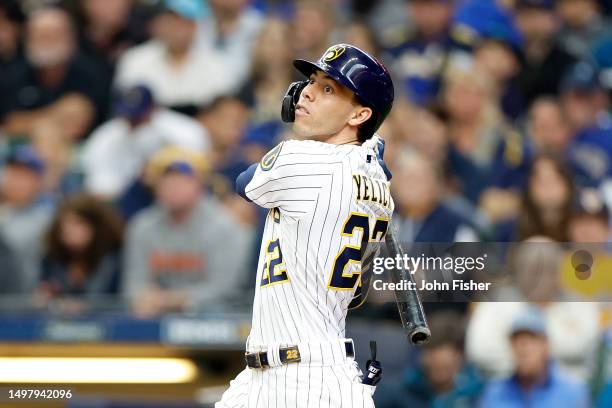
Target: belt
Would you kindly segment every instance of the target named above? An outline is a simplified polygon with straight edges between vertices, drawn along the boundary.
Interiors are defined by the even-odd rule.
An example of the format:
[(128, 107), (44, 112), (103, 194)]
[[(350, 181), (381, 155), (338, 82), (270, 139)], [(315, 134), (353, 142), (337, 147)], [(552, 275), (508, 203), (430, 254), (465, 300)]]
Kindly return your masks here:
[[(250, 368), (261, 369), (270, 367), (267, 350), (262, 352), (245, 353), (245, 359), (248, 367)], [(279, 348), (279, 352), (280, 360), (282, 364), (296, 363), (301, 361), (301, 355), (298, 346), (291, 346), (289, 347)], [(344, 345), (346, 357), (355, 357), (353, 341), (345, 341)]]

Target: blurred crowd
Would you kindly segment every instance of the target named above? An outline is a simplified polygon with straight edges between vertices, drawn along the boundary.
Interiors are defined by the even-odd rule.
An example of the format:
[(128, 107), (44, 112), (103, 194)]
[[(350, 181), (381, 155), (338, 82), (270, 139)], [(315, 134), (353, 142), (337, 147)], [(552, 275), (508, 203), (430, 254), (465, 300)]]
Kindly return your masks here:
[[(238, 197), (233, 190), (234, 178), (280, 141), (291, 137), (290, 128), (280, 121), (280, 101), (289, 83), (300, 78), (290, 63), (294, 57), (317, 59), (331, 43), (348, 42), (374, 54), (390, 68), (396, 88), (395, 107), (379, 131), (387, 144), (385, 159), (393, 174), (392, 190), (396, 205), (396, 222), (401, 242), (544, 242), (547, 253), (534, 255), (532, 245), (519, 254), (516, 303), (477, 303), (434, 308), (430, 313), (434, 339), (407, 373), (389, 384), (394, 391), (380, 392), (380, 407), (471, 406), (478, 400), (485, 406), (583, 406), (612, 404), (612, 386), (606, 387), (598, 353), (610, 311), (604, 303), (569, 302), (612, 289), (612, 274), (599, 273), (579, 284), (564, 278), (560, 242), (595, 243), (608, 266), (612, 193), (612, 1), (599, 0), (56, 0), (0, 0), (0, 293), (28, 298), (35, 307), (46, 308), (53, 303), (71, 315), (87, 312), (87, 300), (120, 295), (135, 315), (146, 318), (170, 312), (197, 312), (244, 299), (252, 288), (264, 213)], [(552, 283), (545, 288), (547, 303), (521, 291), (521, 277), (535, 269), (551, 269)]]

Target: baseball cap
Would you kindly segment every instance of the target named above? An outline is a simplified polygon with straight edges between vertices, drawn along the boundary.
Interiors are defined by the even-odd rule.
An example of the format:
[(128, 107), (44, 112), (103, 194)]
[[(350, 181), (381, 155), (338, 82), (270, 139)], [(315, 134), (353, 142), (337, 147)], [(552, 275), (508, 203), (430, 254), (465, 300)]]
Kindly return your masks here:
[(178, 173), (186, 175), (195, 176), (197, 175), (197, 171), (192, 164), (186, 161), (177, 160), (168, 164), (164, 170), (164, 174), (173, 173)]
[(531, 307), (524, 311), (514, 319), (511, 326), (510, 335), (513, 336), (519, 333), (529, 333), (543, 337), (546, 337), (546, 323), (541, 311), (535, 307)]
[(155, 154), (150, 160), (147, 166), (146, 173), (146, 177), (152, 182), (156, 182), (164, 175), (171, 173), (178, 173), (195, 177), (200, 179), (204, 179), (208, 172), (209, 168), (209, 164), (203, 153), (185, 148), (180, 146), (167, 146)]
[(508, 45), (515, 53), (520, 54), (523, 46), (523, 39), (515, 24), (512, 15), (493, 2), (469, 1), (459, 7), (453, 19), (451, 30), (452, 38), (462, 45), (470, 47), (476, 46), (485, 39), (498, 41)]
[(41, 176), (45, 171), (45, 164), (42, 159), (39, 155), (31, 146), (27, 145), (23, 145), (15, 148), (9, 155), (7, 159), (7, 164), (19, 165), (28, 168)]
[(517, 8), (533, 8), (551, 10), (555, 10), (555, 4), (554, 0), (519, 0), (517, 4)]
[(590, 92), (602, 89), (599, 77), (599, 72), (597, 68), (588, 62), (582, 61), (569, 68), (563, 77), (561, 83), (561, 92), (576, 91), (585, 91)]
[(197, 21), (204, 17), (207, 13), (206, 6), (203, 0), (163, 0), (162, 7), (163, 10), (173, 12), (189, 20)]
[(152, 92), (147, 86), (141, 85), (137, 85), (121, 93), (118, 98), (115, 104), (115, 114), (118, 116), (130, 119), (136, 119), (140, 118), (152, 109), (154, 105), (154, 100)]

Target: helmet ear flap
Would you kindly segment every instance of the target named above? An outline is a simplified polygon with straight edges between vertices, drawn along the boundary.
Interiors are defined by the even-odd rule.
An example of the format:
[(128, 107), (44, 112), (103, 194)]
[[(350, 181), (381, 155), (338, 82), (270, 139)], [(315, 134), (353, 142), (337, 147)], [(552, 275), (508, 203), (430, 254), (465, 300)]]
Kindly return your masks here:
[(289, 123), (295, 121), (295, 107), (299, 100), (300, 95), (304, 88), (308, 85), (309, 81), (300, 81), (291, 83), (288, 88), (282, 100), (281, 113), (281, 117), (283, 122)]

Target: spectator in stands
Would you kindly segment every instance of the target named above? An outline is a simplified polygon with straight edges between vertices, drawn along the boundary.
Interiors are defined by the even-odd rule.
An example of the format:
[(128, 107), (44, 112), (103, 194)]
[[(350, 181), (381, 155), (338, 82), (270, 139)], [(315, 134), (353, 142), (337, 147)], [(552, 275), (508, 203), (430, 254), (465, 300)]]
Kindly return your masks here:
[[(503, 32), (501, 33), (487, 33), (487, 37), (483, 38), (478, 44), (474, 52), (475, 65), (477, 69), (481, 69), (489, 74), (495, 82), (496, 92), (500, 94), (500, 106), (503, 112), (508, 118), (513, 119), (517, 118), (522, 112), (524, 108), (524, 103), (522, 95), (518, 91), (515, 78), (519, 71), (520, 63), (520, 58), (522, 55), (522, 42), (517, 34)], [(508, 28), (508, 30), (513, 30), (513, 28)]]
[(419, 366), (405, 371), (400, 379), (388, 383), (382, 382), (375, 395), (376, 406), (380, 408), (411, 408), (475, 406), (480, 396), (483, 386), (483, 381), (475, 370), (466, 362), (463, 347), (465, 330), (463, 317), (455, 312), (436, 312), (428, 317), (432, 337), (430, 342), (423, 346), (419, 361)]
[(291, 22), (290, 23), (293, 33), (292, 37), (294, 50), (294, 55), (307, 60), (316, 61), (331, 43), (331, 39), (332, 31), (336, 22), (336, 18), (334, 10), (331, 5), (324, 1), (320, 0), (298, 0), (295, 5), (295, 11)]
[(42, 237), (53, 215), (53, 206), (42, 198), (42, 184), (45, 170), (43, 162), (37, 153), (29, 146), (24, 145), (16, 148), (10, 155), (4, 168), (0, 188), (1, 199), (0, 204), (0, 233), (8, 246), (15, 256), (19, 265), (18, 284), (18, 292), (27, 293), (33, 290), (38, 283), (40, 260), (42, 249)]
[(469, 359), (489, 376), (510, 375), (512, 368), (511, 346), (508, 339), (512, 322), (523, 313), (529, 314), (534, 306), (538, 306), (547, 324), (552, 355), (564, 371), (581, 380), (588, 381), (594, 361), (598, 338), (601, 334), (599, 325), (600, 319), (599, 305), (595, 303), (581, 302), (563, 287), (561, 280), (561, 269), (566, 255), (561, 245), (543, 237), (534, 237), (521, 244), (510, 248), (506, 264), (511, 266), (509, 277), (506, 284), (498, 283), (490, 302), (482, 302), (474, 305), (466, 337), (466, 349)]
[(520, 315), (513, 321), (510, 333), (510, 340), (515, 368), (512, 376), (502, 380), (495, 380), (488, 384), (484, 392), (480, 406), (484, 408), (501, 406), (508, 407), (523, 407), (527, 405), (531, 406), (552, 407), (560, 406), (585, 407), (590, 406), (588, 389), (584, 384), (571, 379), (560, 372), (554, 364), (554, 359), (551, 355), (549, 342), (544, 318), (538, 310), (528, 310)]
[(388, 44), (388, 52), (391, 58), (390, 67), (400, 80), (398, 87), (403, 89), (409, 99), (416, 104), (423, 106), (428, 105), (435, 101), (441, 86), (441, 80), (449, 58), (456, 45), (450, 34), (450, 25), (454, 7), (454, 2), (449, 0), (417, 0), (407, 2), (407, 13), (411, 22), (410, 27), (414, 28), (413, 32), (404, 34), (396, 39), (394, 44)]
[(138, 316), (149, 317), (165, 313), (214, 307), (240, 296), (240, 287), (243, 283), (245, 265), (251, 260), (246, 255), (251, 248), (251, 232), (249, 228), (236, 222), (213, 197), (203, 194), (203, 185), (207, 180), (207, 162), (201, 154), (174, 147), (168, 147), (155, 156), (150, 164), (148, 176), (155, 182), (156, 201), (155, 205), (141, 212), (130, 222), (127, 233), (123, 288)]
[(557, 10), (564, 24), (559, 34), (560, 42), (567, 51), (579, 60), (585, 59), (598, 41), (605, 37), (612, 35), (612, 28), (609, 21), (603, 17), (598, 0), (557, 0)]
[(485, 71), (456, 69), (449, 72), (446, 78), (443, 99), (444, 106), (449, 116), (449, 137), (450, 141), (449, 158), (450, 169), (459, 182), (462, 193), (473, 203), (477, 203), (482, 192), (488, 187), (509, 188), (513, 187), (520, 188), (524, 183), (527, 154), (524, 142), (518, 132), (506, 122), (500, 110), (494, 83)]
[[(519, 70), (519, 60), (522, 56), (522, 50), (523, 42), (522, 37), (516, 27), (513, 16), (502, 6), (501, 2), (491, 1), (468, 0), (458, 4), (453, 20), (452, 34), (455, 41), (463, 46), (468, 48), (473, 56), (475, 66), (488, 74), (494, 83), (495, 91), (499, 96), (500, 109), (510, 118), (515, 118), (522, 112), (523, 106), (522, 96), (518, 93), (514, 78)], [(465, 57), (460, 53), (455, 53), (450, 63), (454, 65), (460, 64)]]
[(609, 101), (600, 81), (598, 69), (587, 62), (580, 62), (571, 68), (566, 74), (561, 85), (561, 94), (564, 113), (568, 119), (572, 133), (572, 141), (567, 152), (579, 185), (585, 187), (596, 187), (606, 178), (612, 176), (612, 120), (607, 110), (609, 106)]
[(117, 87), (124, 89), (140, 84), (148, 86), (154, 93), (158, 102), (163, 106), (172, 108), (190, 115), (195, 114), (200, 106), (208, 104), (216, 97), (230, 91), (233, 85), (226, 73), (227, 67), (222, 59), (210, 52), (202, 52), (195, 46), (197, 34), (197, 21), (203, 17), (204, 11), (203, 0), (163, 0), (160, 12), (152, 22), (153, 39), (141, 45), (131, 48), (119, 59), (115, 79)]
[(568, 242), (567, 229), (572, 206), (572, 199), (574, 192), (574, 186), (569, 168), (558, 157), (548, 154), (541, 154), (532, 162), (528, 177), (527, 189), (523, 192), (521, 211), (517, 223), (514, 228), (516, 232), (509, 231), (503, 234), (506, 240), (523, 240), (536, 235), (545, 236), (560, 242)]
[(241, 94), (244, 100), (249, 102), (252, 112), (244, 140), (247, 150), (248, 162), (258, 162), (264, 154), (277, 144), (280, 134), (285, 128), (280, 117), (281, 100), (288, 86), (292, 81), (294, 70), (292, 66), (293, 52), (290, 39), (292, 34), (288, 23), (278, 18), (269, 18), (265, 23), (254, 46), (251, 69), (251, 76)]
[(83, 186), (83, 178), (82, 173), (77, 161), (76, 147), (66, 132), (69, 126), (63, 127), (51, 119), (41, 119), (32, 127), (31, 143), (33, 147), (40, 156), (45, 166), (45, 172), (43, 180), (43, 193), (55, 201), (65, 195), (76, 193), (81, 191)]
[(0, 70), (21, 57), (22, 52), (21, 47), (21, 40), (23, 25), (25, 21), (25, 16), (21, 8), (19, 1), (15, 0), (2, 0), (0, 3)]
[(66, 98), (70, 98), (74, 93), (94, 106), (96, 120), (100, 120), (106, 115), (108, 92), (110, 80), (96, 64), (78, 53), (73, 25), (69, 14), (58, 8), (44, 8), (33, 13), (27, 21), (25, 43), (25, 59), (12, 65), (0, 83), (0, 116), (2, 116), (2, 128), (7, 134), (29, 135), (32, 126), (40, 117), (56, 116), (61, 120)]
[(549, 152), (558, 155), (564, 154), (571, 140), (571, 134), (568, 122), (565, 116), (561, 105), (557, 99), (548, 96), (544, 96), (536, 99), (529, 110), (527, 124), (527, 135), (531, 143), (536, 151), (545, 152)]
[(396, 160), (393, 172), (394, 176), (394, 182), (392, 186), (397, 214), (396, 214), (400, 240), (407, 243), (414, 242), (471, 242), (478, 241), (478, 236), (469, 220), (444, 204), (443, 199), (443, 192), (444, 186), (440, 167), (421, 154), (410, 150), (400, 153)]
[(238, 175), (249, 166), (242, 152), (241, 142), (246, 130), (249, 118), (249, 109), (240, 99), (230, 96), (224, 96), (218, 98), (200, 112), (198, 119), (210, 135), (211, 145), (211, 152), (210, 157), (213, 171), (226, 179), (225, 184), (229, 183), (224, 190), (233, 191), (233, 184)]
[(117, 198), (139, 178), (148, 160), (163, 147), (170, 145), (179, 145), (202, 153), (208, 146), (208, 137), (203, 128), (195, 121), (183, 115), (155, 105), (152, 92), (146, 86), (136, 86), (125, 91), (119, 98), (115, 107), (116, 117), (105, 123), (95, 130), (83, 148), (81, 160), (85, 178), (85, 188), (92, 193), (110, 199)]
[(218, 55), (223, 61), (225, 69), (223, 74), (231, 84), (231, 92), (236, 91), (248, 77), (252, 61), (253, 50), (264, 21), (264, 17), (249, 5), (250, 1), (246, 0), (209, 0), (211, 12), (201, 20), (198, 27), (197, 47), (204, 53)]
[(75, 195), (66, 199), (60, 206), (47, 232), (45, 246), (45, 253), (42, 263), (42, 275), (39, 293), (45, 300), (74, 296), (93, 297), (117, 293), (121, 263), (120, 252), (122, 237), (122, 225), (118, 215), (114, 209), (90, 195)]
[(516, 17), (517, 25), (524, 38), (524, 54), (523, 65), (518, 78), (520, 90), (525, 100), (526, 106), (530, 106), (536, 98), (548, 95), (556, 95), (563, 75), (568, 68), (576, 62), (573, 56), (563, 49), (557, 41), (556, 34), (560, 28), (560, 23), (555, 11), (555, 0), (519, 0), (516, 11)]
[(134, 0), (84, 0), (79, 2), (79, 36), (80, 48), (87, 55), (97, 60), (107, 68), (108, 74), (112, 77), (115, 64), (121, 55), (129, 48), (145, 40), (147, 35), (145, 30), (146, 22), (135, 4)]

